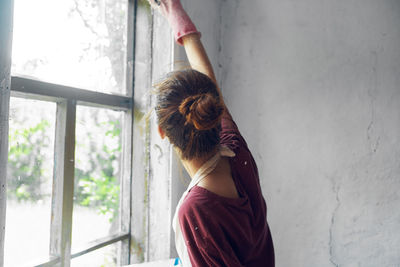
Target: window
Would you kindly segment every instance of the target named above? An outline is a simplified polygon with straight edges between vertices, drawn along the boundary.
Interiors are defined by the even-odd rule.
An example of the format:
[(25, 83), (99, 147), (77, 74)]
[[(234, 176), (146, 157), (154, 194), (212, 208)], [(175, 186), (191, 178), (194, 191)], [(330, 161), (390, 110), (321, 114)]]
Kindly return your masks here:
[(5, 249), (5, 266), (32, 266), (53, 265), (59, 263), (63, 266), (113, 266), (129, 263), (130, 215), (133, 103), (132, 87), (133, 83), (132, 65), (133, 45), (133, 1), (123, 0), (65, 0), (61, 1), (41, 0), (14, 0), (14, 26), (10, 112), (7, 184), (7, 203)]
[(25, 75), (45, 81), (106, 93), (117, 93), (122, 94), (126, 93), (125, 86), (125, 76), (127, 43), (127, 0), (65, 0), (61, 1), (43, 0), (15, 0), (14, 15), (14, 29), (12, 67), (13, 75)]
[[(168, 25), (160, 14), (151, 12), (147, 0), (65, 0), (61, 1), (39, 0), (34, 4), (27, 0), (6, 0), (1, 2), (0, 19), (8, 23), (12, 20), (6, 17), (14, 13), (14, 30), (11, 25), (1, 24), (6, 30), (0, 32), (0, 41), (10, 40), (9, 33), (14, 31), (11, 86), (11, 105), (9, 110), (8, 74), (1, 72), (0, 117), (0, 140), (6, 140), (9, 120), (10, 152), (0, 141), (0, 192), (6, 192), (4, 172), (9, 154), (8, 178), (7, 214), (3, 213), (6, 200), (0, 194), (0, 250), (5, 245), (5, 266), (88, 266), (89, 261), (97, 266), (112, 266), (171, 258), (176, 255), (171, 224), (174, 208), (182, 191), (180, 185), (181, 168), (168, 144), (159, 138), (155, 116), (146, 117), (155, 98), (148, 90), (166, 72), (173, 69), (172, 61), (180, 60)], [(0, 63), (9, 68), (10, 48), (0, 49)], [(20, 169), (21, 165), (12, 167), (13, 162), (26, 166)], [(5, 230), (6, 242), (1, 238)], [(3, 251), (0, 251), (1, 266)], [(16, 3), (12, 13), (12, 2)]]

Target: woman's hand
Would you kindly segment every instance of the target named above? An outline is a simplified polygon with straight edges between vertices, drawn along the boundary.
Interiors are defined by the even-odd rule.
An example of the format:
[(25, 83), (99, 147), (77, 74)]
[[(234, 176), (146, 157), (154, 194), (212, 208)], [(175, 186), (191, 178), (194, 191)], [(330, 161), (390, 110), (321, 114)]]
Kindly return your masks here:
[(159, 8), (164, 16), (168, 21), (174, 33), (175, 39), (178, 44), (183, 45), (182, 37), (191, 34), (196, 34), (200, 35), (192, 21), (183, 8), (181, 4), (180, 0), (148, 0), (153, 8)]

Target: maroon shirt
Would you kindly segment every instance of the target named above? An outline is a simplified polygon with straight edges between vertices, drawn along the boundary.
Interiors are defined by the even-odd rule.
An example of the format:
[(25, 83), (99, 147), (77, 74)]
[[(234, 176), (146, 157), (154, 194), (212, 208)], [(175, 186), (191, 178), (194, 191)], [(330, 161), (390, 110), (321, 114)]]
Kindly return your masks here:
[(231, 267), (242, 266), (250, 267), (257, 266), (274, 266), (274, 252), (272, 239), (266, 219), (266, 205), (261, 191), (257, 167), (246, 143), (229, 113), (224, 113), (221, 123), (220, 144), (229, 147), (237, 155), (230, 159), (232, 177), (240, 197), (235, 199), (220, 196), (197, 185), (190, 190), (178, 213), (181, 229), (185, 240), (192, 266), (227, 266)]

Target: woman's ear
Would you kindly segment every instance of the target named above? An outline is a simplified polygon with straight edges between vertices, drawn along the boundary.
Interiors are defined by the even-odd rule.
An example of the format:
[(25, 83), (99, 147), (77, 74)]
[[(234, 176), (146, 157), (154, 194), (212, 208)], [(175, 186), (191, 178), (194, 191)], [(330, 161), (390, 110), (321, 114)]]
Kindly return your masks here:
[(165, 133), (158, 124), (158, 131), (161, 138), (162, 139), (166, 138), (165, 137)]

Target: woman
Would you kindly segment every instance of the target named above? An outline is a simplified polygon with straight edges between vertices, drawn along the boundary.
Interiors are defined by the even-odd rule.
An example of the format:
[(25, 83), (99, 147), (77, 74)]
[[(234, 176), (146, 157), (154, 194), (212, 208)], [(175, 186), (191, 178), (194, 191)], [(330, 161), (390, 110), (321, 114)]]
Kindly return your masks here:
[(161, 0), (160, 7), (163, 14), (167, 19), (174, 32), (176, 41), (184, 47), (192, 69), (170, 73), (166, 79), (157, 86), (158, 91), (156, 111), (158, 117), (159, 131), (162, 138), (166, 137), (173, 144), (192, 180), (178, 205), (173, 224), (177, 250), (184, 267), (189, 266), (274, 266), (274, 253), (271, 235), (266, 219), (266, 205), (261, 191), (256, 164), (245, 142), (225, 105), (211, 65), (200, 40), (200, 34), (182, 7), (179, 0)]

